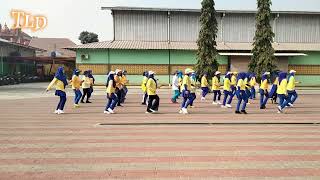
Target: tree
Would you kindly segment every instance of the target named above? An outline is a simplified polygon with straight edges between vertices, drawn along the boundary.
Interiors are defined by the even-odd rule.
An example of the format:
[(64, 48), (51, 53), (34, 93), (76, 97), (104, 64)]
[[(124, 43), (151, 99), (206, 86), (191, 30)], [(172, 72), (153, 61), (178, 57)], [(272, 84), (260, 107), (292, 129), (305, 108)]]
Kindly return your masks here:
[(258, 11), (256, 17), (256, 29), (253, 46), (255, 47), (252, 50), (253, 55), (249, 64), (249, 71), (252, 72), (256, 73), (258, 77), (261, 77), (262, 73), (267, 72), (272, 72), (276, 69), (274, 51), (275, 53), (273, 46), (272, 48), (273, 39), (275, 35), (272, 31), (271, 27), (270, 22), (272, 18), (271, 13), (271, 7), (272, 3), (271, 0), (258, 0), (257, 3), (258, 7)]
[(218, 29), (218, 24), (216, 18), (216, 11), (214, 7), (215, 5), (214, 0), (203, 0), (201, 4), (202, 4), (202, 6), (200, 18), (200, 26), (201, 26), (198, 39), (197, 42), (198, 47), (197, 54), (197, 62), (195, 66), (195, 69), (199, 77), (205, 73), (208, 73), (208, 77), (210, 78), (213, 76), (214, 72), (218, 70), (219, 65), (217, 61), (217, 55), (218, 55), (216, 47), (217, 45), (216, 40)]
[(81, 42), (83, 44), (91, 43), (95, 42), (99, 42), (98, 37), (98, 35), (94, 33), (86, 31), (82, 31), (84, 32), (81, 32), (79, 38), (78, 38)]

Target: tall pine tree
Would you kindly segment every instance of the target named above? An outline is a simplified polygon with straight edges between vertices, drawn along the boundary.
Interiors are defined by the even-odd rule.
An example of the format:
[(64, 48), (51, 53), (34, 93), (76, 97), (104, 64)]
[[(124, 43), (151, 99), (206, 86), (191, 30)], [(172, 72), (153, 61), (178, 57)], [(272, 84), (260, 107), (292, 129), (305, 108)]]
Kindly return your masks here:
[(252, 50), (253, 55), (249, 64), (249, 71), (252, 72), (256, 73), (258, 77), (261, 77), (261, 74), (267, 71), (271, 72), (275, 70), (276, 66), (275, 63), (274, 48), (272, 47), (273, 39), (275, 35), (272, 31), (272, 26), (271, 28), (270, 21), (272, 20), (271, 11), (271, 7), (272, 3), (271, 0), (257, 0), (258, 10), (256, 17), (256, 29), (253, 46), (255, 47)]
[(204, 74), (204, 73), (208, 73), (208, 78), (212, 77), (213, 73), (218, 70), (219, 65), (216, 59), (218, 54), (217, 51), (216, 47), (217, 45), (216, 40), (218, 29), (218, 24), (216, 18), (216, 11), (214, 7), (215, 5), (214, 0), (203, 0), (201, 4), (202, 4), (202, 6), (200, 18), (200, 24), (201, 26), (198, 39), (197, 42), (198, 47), (197, 54), (197, 64), (195, 65), (195, 69), (198, 75), (200, 76)]

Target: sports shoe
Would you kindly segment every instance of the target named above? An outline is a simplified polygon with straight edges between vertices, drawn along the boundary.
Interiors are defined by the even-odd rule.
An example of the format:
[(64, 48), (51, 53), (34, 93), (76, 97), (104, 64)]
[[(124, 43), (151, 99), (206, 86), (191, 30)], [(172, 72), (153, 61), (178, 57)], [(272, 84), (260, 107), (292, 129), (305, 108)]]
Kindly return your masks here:
[(221, 105), (221, 108), (229, 108), (227, 106)]
[(227, 108), (231, 108), (233, 107), (229, 104), (227, 104), (226, 106)]
[(183, 112), (181, 108), (179, 111), (179, 114), (183, 114)]
[(79, 108), (80, 106), (78, 104), (74, 104), (74, 108)]
[(104, 111), (104, 114), (110, 114), (110, 112), (108, 111)]
[(149, 110), (153, 113), (157, 113), (157, 111), (152, 109)]
[(241, 113), (244, 114), (249, 114), (244, 110), (242, 110)]
[(188, 112), (187, 108), (182, 108), (183, 115), (184, 114), (188, 114)]
[(207, 99), (205, 97), (201, 97), (201, 101), (205, 101)]
[(64, 111), (60, 110), (58, 110), (58, 114), (64, 114)]
[(216, 102), (212, 102), (213, 105), (218, 105), (218, 103)]
[(59, 110), (55, 110), (54, 113), (54, 114), (58, 114), (59, 112)]
[(222, 105), (222, 104), (219, 100), (217, 103), (218, 105)]
[(288, 103), (289, 107), (293, 107), (295, 106), (291, 103)]
[(110, 108), (108, 108), (107, 111), (112, 114), (114, 114), (114, 111)]
[(283, 111), (280, 105), (279, 107), (278, 105), (277, 110), (278, 108), (278, 113), (283, 113)]
[(241, 112), (239, 111), (235, 111), (235, 114), (241, 114)]
[(190, 106), (190, 108), (195, 108), (195, 106)]

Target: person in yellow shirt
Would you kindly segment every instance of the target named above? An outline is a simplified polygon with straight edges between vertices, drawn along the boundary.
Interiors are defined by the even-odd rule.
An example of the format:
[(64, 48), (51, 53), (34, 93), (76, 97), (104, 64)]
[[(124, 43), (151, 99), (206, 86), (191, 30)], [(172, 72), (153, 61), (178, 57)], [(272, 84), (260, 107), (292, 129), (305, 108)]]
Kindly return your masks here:
[(296, 85), (297, 84), (300, 82), (296, 82), (295, 77), (295, 75), (296, 71), (294, 70), (290, 70), (290, 74), (288, 80), (287, 91), (288, 89), (288, 100), (289, 98), (288, 106), (292, 107), (295, 105), (293, 105), (294, 103), (298, 97), (298, 95), (295, 89)]
[(88, 70), (88, 76), (90, 80), (90, 84), (91, 82), (90, 86), (90, 90), (87, 95), (87, 103), (92, 103), (89, 101), (92, 95), (94, 90), (93, 87), (95, 82), (95, 78), (94, 78), (92, 70)]
[(125, 70), (123, 70), (123, 74), (121, 79), (123, 86), (123, 95), (121, 99), (121, 103), (124, 103), (126, 98), (126, 96), (128, 92), (127, 86), (126, 86), (128, 83), (127, 75), (127, 71)]
[(116, 93), (118, 97), (119, 100), (118, 101), (117, 106), (122, 106), (121, 104), (121, 100), (124, 95), (124, 91), (123, 89), (124, 85), (122, 80), (123, 76), (123, 74), (122, 70), (118, 69), (114, 72), (116, 73), (115, 79), (116, 83)]
[(277, 103), (277, 93), (276, 93), (277, 91), (279, 79), (279, 72), (275, 72), (273, 73), (274, 79), (269, 95), (270, 100), (271, 98), (272, 104)]
[[(244, 81), (247, 75), (246, 73), (239, 73), (238, 75), (236, 95), (237, 95), (238, 101), (235, 113), (238, 114), (247, 114), (246, 109), (247, 102), (248, 98), (246, 91), (246, 85), (245, 81)], [(240, 110), (241, 102), (242, 103), (241, 112)]]
[(60, 97), (60, 100), (58, 104), (54, 113), (57, 114), (64, 114), (64, 107), (67, 99), (65, 91), (65, 88), (68, 84), (67, 79), (64, 73), (64, 69), (63, 67), (59, 67), (57, 70), (57, 71), (54, 78), (48, 86), (46, 90), (47, 92), (51, 90), (54, 86), (56, 90), (55, 93), (55, 95)]
[(149, 77), (146, 87), (147, 87), (148, 101), (147, 109), (146, 113), (154, 113), (158, 112), (158, 111), (160, 100), (159, 95), (158, 97), (156, 90), (157, 92), (157, 82), (154, 76), (155, 73), (153, 71), (149, 71), (148, 73)]
[[(233, 95), (232, 97), (231, 81), (232, 72), (231, 74), (231, 72), (227, 72), (226, 76), (225, 74), (224, 83), (223, 89), (224, 91), (224, 97), (223, 102), (221, 106), (223, 108), (232, 108), (231, 103)], [(229, 97), (229, 101), (228, 98), (228, 96)], [(228, 99), (228, 103), (227, 102)]]
[(256, 79), (256, 75), (257, 74), (254, 73), (250, 74), (250, 79), (249, 84), (251, 89), (249, 90), (251, 90), (251, 94), (250, 99), (254, 100), (255, 98), (256, 100), (256, 91), (255, 87), (257, 83)]
[(188, 68), (185, 71), (185, 75), (184, 75), (181, 89), (182, 91), (183, 100), (181, 104), (181, 110), (178, 112), (181, 114), (188, 114), (188, 110), (187, 109), (190, 104), (192, 101), (192, 96), (190, 95), (191, 91), (191, 83), (190, 76), (194, 71), (192, 69)]
[(75, 94), (74, 102), (74, 106), (75, 108), (79, 107), (79, 102), (82, 96), (81, 90), (80, 89), (82, 82), (82, 81), (79, 76), (79, 75), (81, 71), (79, 69), (75, 69), (72, 78), (71, 82), (72, 88)]
[(221, 101), (220, 103), (221, 98), (220, 83), (220, 78), (221, 72), (217, 71), (216, 70), (214, 77), (212, 79), (212, 90), (214, 94), (213, 101), (213, 103), (211, 104), (217, 105), (221, 105)]
[(148, 80), (148, 72), (146, 71), (144, 72), (143, 73), (143, 78), (141, 84), (141, 88), (143, 95), (141, 104), (144, 105), (148, 104), (147, 103), (148, 94), (147, 93), (147, 89), (146, 85)]
[(288, 82), (286, 78), (287, 78), (287, 73), (283, 72), (282, 71), (279, 75), (279, 82), (277, 92), (279, 99), (278, 113), (283, 113), (283, 109), (287, 106), (287, 104), (289, 101), (287, 97), (288, 97), (287, 86)]
[(260, 95), (260, 109), (266, 109), (266, 105), (269, 98), (268, 87), (268, 75), (270, 75), (270, 72), (266, 72), (262, 75), (261, 79), (261, 83), (259, 91)]
[(230, 98), (228, 104), (232, 105), (231, 104), (232, 102), (234, 97), (236, 94), (237, 78), (238, 72), (232, 72), (231, 81), (231, 93)]
[(115, 113), (114, 110), (118, 100), (118, 98), (116, 94), (115, 95), (116, 83), (114, 79), (115, 73), (116, 72), (112, 71), (110, 72), (109, 72), (106, 86), (107, 88), (106, 90), (107, 94), (108, 102), (105, 108), (104, 114), (113, 114)]
[(209, 92), (209, 84), (207, 78), (208, 74), (206, 73), (205, 72), (201, 79), (201, 84), (202, 94), (201, 101), (203, 101), (207, 98), (205, 98), (206, 96)]
[(86, 103), (92, 103), (89, 101), (91, 88), (92, 82), (89, 77), (89, 73), (88, 71), (84, 71), (83, 75), (84, 75), (82, 80), (82, 84), (83, 94), (81, 99), (81, 103), (85, 103), (84, 100), (85, 97), (87, 97)]
[(196, 84), (197, 80), (196, 79), (196, 75), (194, 71), (192, 74), (191, 72), (190, 78), (191, 86), (190, 95), (191, 97), (190, 108), (194, 108), (195, 107), (193, 103), (194, 103), (194, 101), (196, 98)]

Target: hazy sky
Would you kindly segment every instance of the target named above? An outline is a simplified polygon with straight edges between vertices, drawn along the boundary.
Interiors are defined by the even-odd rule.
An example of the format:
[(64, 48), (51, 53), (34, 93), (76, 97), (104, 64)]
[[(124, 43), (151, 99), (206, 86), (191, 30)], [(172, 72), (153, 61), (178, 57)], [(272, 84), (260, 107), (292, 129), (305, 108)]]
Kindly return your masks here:
[[(99, 36), (100, 41), (112, 39), (112, 18), (109, 11), (101, 11), (101, 6), (128, 6), (151, 7), (178, 8), (200, 8), (200, 0), (0, 0), (0, 23), (2, 24), (6, 23), (11, 26), (13, 22), (10, 16), (10, 11), (13, 9), (20, 9), (33, 14), (40, 14), (45, 15), (48, 19), (48, 25), (45, 30), (36, 32), (25, 31), (32, 36), (45, 37), (62, 37), (69, 38), (79, 45), (78, 37), (79, 33), (84, 30), (91, 31), (97, 33)], [(320, 11), (320, 0), (273, 0), (272, 10), (288, 11), (292, 10), (303, 11)], [(217, 9), (250, 10), (255, 10), (256, 6), (256, 0), (215, 0)]]

